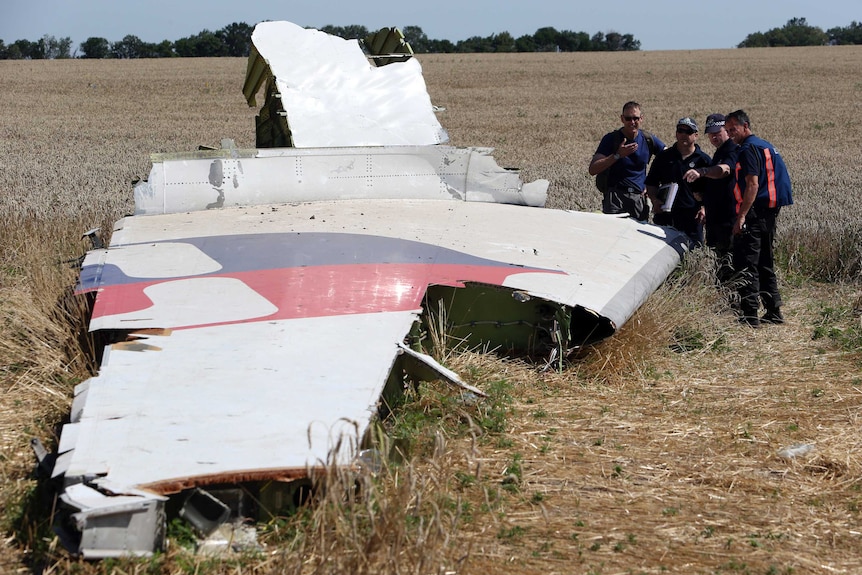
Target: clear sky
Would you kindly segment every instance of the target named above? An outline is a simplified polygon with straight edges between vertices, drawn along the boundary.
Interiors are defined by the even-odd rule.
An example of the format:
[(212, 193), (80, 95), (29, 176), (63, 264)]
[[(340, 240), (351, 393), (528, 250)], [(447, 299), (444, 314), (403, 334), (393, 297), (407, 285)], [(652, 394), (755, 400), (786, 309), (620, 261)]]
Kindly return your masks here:
[(207, 30), (216, 31), (235, 21), (253, 25), (263, 20), (287, 20), (302, 26), (363, 25), (372, 31), (385, 26), (420, 26), (429, 38), (457, 41), (473, 36), (486, 37), (506, 30), (516, 38), (545, 26), (591, 34), (612, 31), (631, 34), (640, 41), (642, 50), (733, 48), (751, 33), (783, 26), (791, 18), (804, 17), (810, 25), (826, 29), (862, 21), (862, 2), (855, 0), (730, 0), (716, 2), (673, 0), (634, 1), (630, 0), (413, 0), (409, 1), (345, 0), (0, 0), (0, 37), (7, 45), (19, 39), (34, 41), (47, 35), (72, 38), (73, 53), (87, 37), (102, 37), (113, 42), (131, 34), (146, 42), (174, 41)]

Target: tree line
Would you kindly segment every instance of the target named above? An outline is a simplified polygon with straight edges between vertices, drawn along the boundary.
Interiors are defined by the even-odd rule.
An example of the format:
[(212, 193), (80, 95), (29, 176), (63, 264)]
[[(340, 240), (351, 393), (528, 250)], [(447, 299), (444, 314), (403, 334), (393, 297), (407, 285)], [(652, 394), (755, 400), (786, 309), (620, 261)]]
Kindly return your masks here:
[[(0, 39), (0, 59), (55, 59), (74, 58), (107, 59), (186, 57), (246, 57), (250, 50), (253, 26), (243, 23), (233, 23), (217, 31), (204, 30), (197, 34), (174, 41), (164, 40), (158, 43), (148, 43), (133, 35), (127, 35), (120, 40), (112, 42), (102, 37), (88, 37), (73, 53), (71, 37), (56, 38), (48, 35), (36, 41), (21, 39), (7, 45)], [(610, 51), (640, 51), (641, 42), (631, 34), (623, 34), (613, 31), (590, 34), (551, 27), (539, 28), (534, 34), (515, 37), (505, 31), (485, 37), (475, 36), (457, 42), (429, 38), (419, 26), (405, 26), (402, 31), (415, 53), (541, 52)], [(862, 23), (853, 22), (848, 26), (831, 28), (825, 31), (818, 27), (809, 25), (805, 18), (793, 18), (780, 28), (749, 34), (737, 47), (806, 46), (833, 44), (862, 44)], [(320, 30), (347, 39), (363, 39), (369, 35), (369, 30), (362, 25), (339, 26), (326, 25)]]
[[(253, 26), (243, 23), (233, 23), (217, 31), (204, 30), (198, 34), (173, 41), (165, 40), (158, 43), (148, 43), (133, 35), (127, 35), (118, 41), (112, 42), (102, 37), (88, 37), (73, 54), (70, 37), (58, 38), (47, 35), (37, 41), (19, 40), (7, 45), (0, 39), (0, 59), (53, 59), (76, 58), (99, 59), (122, 59), (139, 58), (249, 56)], [(506, 31), (486, 37), (476, 36), (456, 42), (429, 38), (419, 26), (406, 26), (401, 30), (415, 53), (439, 53), (589, 51), (632, 51), (640, 49), (640, 41), (635, 39), (632, 34), (623, 34), (613, 31), (590, 34), (546, 27), (538, 29), (534, 34), (515, 38)], [(363, 39), (371, 33), (362, 25), (340, 26), (326, 25), (320, 30), (347, 39)]]
[(783, 27), (771, 29), (765, 32), (756, 32), (748, 35), (738, 46), (739, 48), (758, 47), (801, 46), (836, 45), (853, 45), (862, 44), (862, 24), (853, 20), (849, 26), (830, 28), (824, 32), (821, 28), (809, 25), (805, 18), (791, 18)]

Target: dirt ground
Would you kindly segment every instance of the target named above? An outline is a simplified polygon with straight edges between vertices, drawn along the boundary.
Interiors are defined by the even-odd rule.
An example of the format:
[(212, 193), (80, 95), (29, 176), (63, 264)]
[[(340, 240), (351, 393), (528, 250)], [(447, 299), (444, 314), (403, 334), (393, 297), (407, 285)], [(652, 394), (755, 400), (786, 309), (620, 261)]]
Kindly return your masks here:
[[(862, 367), (860, 354), (843, 352), (822, 337), (823, 307), (849, 296), (830, 286), (784, 287), (786, 324), (754, 330), (737, 324), (730, 313), (716, 320), (720, 338), (703, 349), (681, 352), (657, 346), (652, 357), (635, 360), (611, 381), (572, 373), (540, 376), (534, 385), (521, 385), (510, 436), (515, 444), (486, 457), (484, 468), (500, 472), (515, 453), (522, 454), (523, 488), (500, 519), (495, 544), (484, 548), (485, 537), (477, 536), (470, 572), (498, 572), (505, 566), (517, 573), (862, 573), (862, 431)], [(652, 321), (649, 303), (615, 341), (604, 343), (596, 352), (610, 357), (629, 346), (640, 321)], [(781, 457), (781, 449), (804, 445), (796, 457)]]

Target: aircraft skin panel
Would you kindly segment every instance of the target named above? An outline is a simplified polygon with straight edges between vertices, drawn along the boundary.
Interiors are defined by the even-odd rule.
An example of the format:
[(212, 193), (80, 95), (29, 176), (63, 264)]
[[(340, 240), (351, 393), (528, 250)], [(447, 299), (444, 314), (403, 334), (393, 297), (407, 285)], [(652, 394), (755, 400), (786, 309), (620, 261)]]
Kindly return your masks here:
[[(201, 477), (287, 469), (306, 470), (306, 466), (326, 463), (328, 453), (342, 434), (355, 439), (368, 425), (396, 354), (398, 343), (416, 319), (415, 311), (258, 322), (173, 331), (164, 336), (143, 336), (146, 349), (137, 351), (113, 350), (97, 376), (90, 379), (87, 402), (75, 427), (75, 445), (65, 477), (101, 476), (95, 483), (122, 494), (143, 486)], [(346, 448), (336, 461), (346, 465), (354, 454)], [(332, 346), (334, 339), (361, 344)]]
[[(179, 241), (157, 242), (119, 246), (109, 254), (108, 262), (101, 266), (99, 280), (80, 287), (80, 291), (99, 289), (89, 329), (154, 327), (175, 329), (232, 322), (419, 309), (428, 284), (459, 286), (465, 280), (500, 285), (508, 275), (529, 271), (522, 267), (474, 257), (422, 242), (360, 234), (310, 233), (268, 233), (188, 238), (186, 245)], [(201, 254), (190, 258), (190, 274), (177, 273), (178, 260), (158, 257), (166, 252), (160, 245), (185, 245), (191, 249), (173, 250), (186, 256), (194, 249)], [(197, 262), (213, 262), (215, 268), (212, 273), (203, 272)], [(140, 260), (147, 260), (146, 276), (137, 275)]]
[(382, 148), (236, 150), (236, 158), (213, 157), (211, 152), (155, 158), (149, 178), (135, 187), (136, 215), (150, 215), (274, 203), (358, 199), (427, 199), (505, 203), (536, 206), (544, 206), (548, 181), (542, 180), (523, 185), (517, 171), (500, 168), (487, 149), (444, 146), (405, 146)]
[[(99, 290), (91, 329), (134, 327), (179, 328), (210, 323), (416, 309), (428, 284), (455, 285), (465, 282), (489, 283), (529, 291), (536, 296), (570, 306), (583, 306), (609, 318), (616, 327), (622, 325), (678, 262), (683, 238), (672, 230), (613, 216), (502, 205), (398, 200), (365, 200), (314, 203), (201, 212), (193, 217), (179, 214), (127, 219), (115, 235), (111, 252), (95, 273), (85, 266), (79, 291)], [(194, 282), (183, 285), (172, 261), (149, 258), (166, 269), (161, 278), (136, 276), (125, 261), (127, 255), (159, 251), (159, 241), (169, 244), (182, 243), (203, 253), (191, 260), (200, 272), (205, 262), (218, 262), (219, 269), (211, 273), (191, 273), (186, 278), (235, 278), (278, 309), (266, 317), (263, 304), (245, 318), (219, 319), (213, 310), (226, 306), (205, 305), (198, 320), (167, 325), (164, 318), (151, 316), (158, 309), (159, 283), (172, 282), (195, 298)], [(256, 305), (250, 296), (246, 301), (249, 307)]]
[(298, 148), (318, 147), (432, 145), (447, 142), (448, 136), (435, 116), (418, 60), (414, 59), (378, 67), (369, 63), (356, 40), (346, 40), (315, 30), (308, 30), (289, 22), (262, 22), (256, 26), (251, 40), (274, 74), (291, 131), (294, 146)]
[(139, 334), (134, 341), (108, 347), (99, 375), (87, 381), (87, 395), (75, 424), (66, 477), (102, 476), (95, 482), (119, 492), (202, 477), (296, 469), (324, 461), (341, 432), (355, 437), (367, 428), (400, 345), (418, 315), (428, 285), (461, 286), (465, 281), (505, 286), (566, 305), (587, 307), (620, 326), (664, 278), (680, 257), (666, 229), (611, 216), (493, 204), (408, 200), (326, 202), (217, 210), (196, 213), (126, 218), (120, 222), (111, 247), (84, 265), (79, 291), (97, 291), (91, 330), (161, 328), (163, 335)]

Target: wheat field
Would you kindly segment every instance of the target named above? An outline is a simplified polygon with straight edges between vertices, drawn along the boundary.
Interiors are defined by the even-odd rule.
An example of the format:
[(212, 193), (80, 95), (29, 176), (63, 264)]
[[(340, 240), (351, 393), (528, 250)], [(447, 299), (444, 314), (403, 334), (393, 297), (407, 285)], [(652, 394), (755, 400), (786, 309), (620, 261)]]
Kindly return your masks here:
[[(671, 143), (677, 118), (746, 109), (755, 133), (776, 145), (785, 157), (794, 185), (795, 204), (781, 212), (777, 246), (788, 324), (756, 331), (737, 326), (721, 294), (712, 288), (709, 254), (694, 254), (615, 337), (578, 358), (563, 373), (548, 373), (521, 361), (474, 353), (449, 354), (446, 361), (496, 400), (487, 406), (465, 406), (433, 384), (403, 407), (432, 421), (413, 434), (412, 459), (373, 478), (338, 478), (363, 487), (353, 509), (326, 497), (314, 508), (261, 529), (266, 552), (221, 560), (200, 558), (175, 545), (156, 559), (85, 564), (64, 554), (48, 527), (52, 502), (32, 473), (31, 436), (55, 447), (57, 425), (67, 416), (73, 387), (94, 368), (79, 338), (84, 313), (67, 294), (77, 277), (74, 262), (88, 247), (81, 234), (94, 226), (107, 230), (133, 207), (131, 182), (149, 174), (149, 153), (187, 151), (231, 137), (241, 148), (254, 146), (254, 114), (240, 93), (247, 62), (239, 59), (0, 61), (0, 241), (0, 388), (3, 394), (0, 422), (0, 523), (5, 531), (0, 558), (1, 572), (161, 573), (862, 573), (862, 352), (859, 348), (862, 265), (862, 227), (857, 207), (862, 200), (862, 133), (854, 127), (862, 99), (862, 47), (834, 47), (621, 53), (433, 55), (419, 57), (429, 92), (454, 145), (494, 146), (498, 164), (521, 168), (524, 179), (550, 179), (549, 208), (598, 210), (601, 202), (586, 167), (602, 134), (617, 127), (621, 105), (630, 99), (642, 103), (646, 128)], [(794, 443), (815, 446), (806, 456), (784, 460), (775, 454)]]

